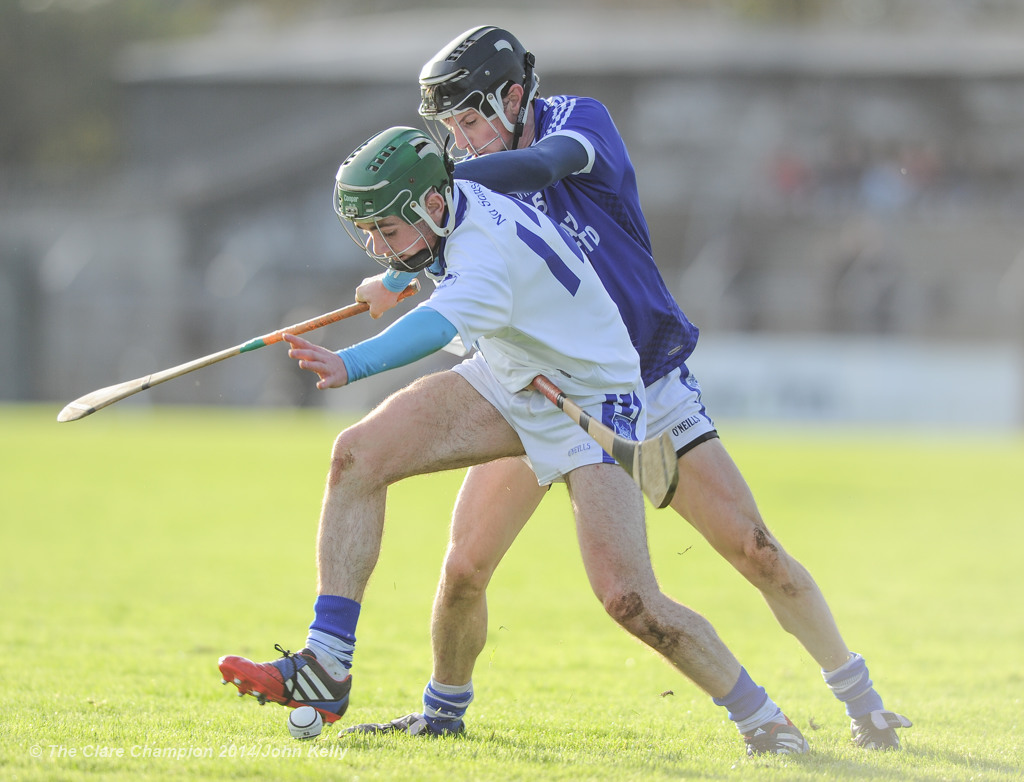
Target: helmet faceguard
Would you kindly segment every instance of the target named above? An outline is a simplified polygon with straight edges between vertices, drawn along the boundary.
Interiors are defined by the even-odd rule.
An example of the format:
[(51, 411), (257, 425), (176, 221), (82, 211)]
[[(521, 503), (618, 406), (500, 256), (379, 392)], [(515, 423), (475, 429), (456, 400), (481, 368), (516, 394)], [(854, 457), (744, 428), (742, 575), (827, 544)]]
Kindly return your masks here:
[[(347, 233), (373, 259), (385, 266), (402, 271), (417, 271), (431, 264), (435, 257), (436, 237), (448, 236), (454, 228), (454, 208), (452, 198), (452, 164), (446, 153), (421, 131), (406, 127), (395, 127), (377, 134), (356, 148), (339, 167), (334, 190), (334, 209)], [(384, 255), (373, 252), (370, 241), (362, 241), (357, 223), (375, 225), (387, 217), (396, 217), (416, 228), (427, 247), (406, 260), (399, 256), (410, 248), (391, 248)], [(446, 206), (443, 224), (436, 223), (424, 205), (426, 197), (434, 190), (445, 198)]]
[[(452, 41), (423, 66), (420, 74), (421, 102), (418, 113), (431, 123), (442, 123), (469, 109), (475, 109), (490, 123), (497, 118), (514, 137), (508, 148), (515, 148), (521, 137), (528, 110), (539, 89), (539, 78), (534, 71), (534, 58), (515, 37), (503, 29), (491, 26), (481, 26), (467, 31)], [(512, 84), (521, 84), (524, 92), (519, 114), (515, 122), (510, 121), (505, 114), (502, 101)], [(445, 131), (431, 124), (431, 133), (440, 145), (445, 135)]]

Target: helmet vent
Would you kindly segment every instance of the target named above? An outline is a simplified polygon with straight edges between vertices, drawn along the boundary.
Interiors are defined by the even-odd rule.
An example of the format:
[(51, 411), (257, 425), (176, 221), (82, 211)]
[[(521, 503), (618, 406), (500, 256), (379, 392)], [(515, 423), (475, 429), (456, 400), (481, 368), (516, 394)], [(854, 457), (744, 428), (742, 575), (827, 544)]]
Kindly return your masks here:
[(370, 164), (368, 164), (368, 169), (374, 173), (378, 172), (392, 154), (396, 151), (397, 147), (393, 145), (389, 145), (382, 149)]
[(469, 40), (462, 43), (449, 54), (445, 61), (448, 62), (457, 62), (467, 50), (476, 41)]

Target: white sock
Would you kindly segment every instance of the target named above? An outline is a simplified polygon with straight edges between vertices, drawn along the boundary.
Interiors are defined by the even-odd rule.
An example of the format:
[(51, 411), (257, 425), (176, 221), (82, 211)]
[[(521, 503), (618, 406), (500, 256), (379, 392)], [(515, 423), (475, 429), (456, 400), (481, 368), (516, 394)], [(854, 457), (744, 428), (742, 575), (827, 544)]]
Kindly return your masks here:
[(305, 646), (313, 651), (318, 661), (332, 678), (339, 681), (344, 680), (349, 674), (354, 649), (354, 645), (330, 634), (310, 629)]
[(785, 724), (786, 718), (779, 707), (769, 697), (761, 707), (749, 717), (736, 723), (738, 729), (741, 734), (747, 734), (768, 723), (774, 723)]

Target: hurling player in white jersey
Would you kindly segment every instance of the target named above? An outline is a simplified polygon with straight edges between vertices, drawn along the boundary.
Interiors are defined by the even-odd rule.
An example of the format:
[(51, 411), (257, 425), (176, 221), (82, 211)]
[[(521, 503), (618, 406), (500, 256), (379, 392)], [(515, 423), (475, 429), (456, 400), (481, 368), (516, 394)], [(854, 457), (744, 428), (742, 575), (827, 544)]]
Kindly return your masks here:
[[(647, 226), (639, 204), (635, 173), (624, 144), (606, 108), (596, 99), (574, 96), (539, 97), (533, 57), (512, 34), (498, 27), (482, 26), (467, 31), (438, 52), (421, 70), (421, 113), (431, 124), (436, 139), (447, 138), (468, 157), (456, 166), (456, 174), (536, 205), (572, 233), (585, 251), (619, 309), (638, 352), (647, 393), (648, 435), (670, 432), (677, 450), (680, 484), (671, 506), (700, 532), (722, 556), (759, 589), (783, 628), (797, 637), (817, 663), (827, 684), (846, 708), (854, 741), (868, 749), (897, 749), (900, 745), (895, 728), (911, 726), (907, 718), (886, 710), (871, 681), (863, 657), (849, 651), (814, 580), (769, 531), (741, 474), (727, 453), (702, 402), (700, 386), (684, 364), (697, 343), (697, 333), (671, 296), (653, 259)], [(499, 562), (544, 495), (520, 460), (504, 460), (470, 468), (453, 513), (451, 539), (433, 613), (434, 681), (468, 687), (474, 664), (486, 640), (486, 587)], [(751, 723), (769, 701), (730, 654), (692, 676), (735, 720), (751, 754), (801, 751), (807, 742), (780, 712), (772, 715), (776, 727)], [(360, 285), (356, 297), (369, 302), (375, 317), (391, 307), (411, 276), (392, 272)], [(423, 702), (428, 719), (433, 707), (429, 685)], [(724, 689), (708, 685), (711, 678), (730, 680)]]
[[(369, 139), (348, 157), (338, 171), (334, 202), (343, 225), (372, 258), (399, 270), (425, 269), (437, 285), (430, 297), (377, 336), (335, 353), (292, 334), (284, 336), (301, 368), (318, 374), (318, 389), (335, 388), (438, 351), (456, 336), (479, 351), (453, 369), (426, 375), (392, 396), (336, 438), (321, 512), (317, 544), (318, 592), (304, 648), (263, 664), (233, 654), (220, 659), (223, 682), (235, 684), (239, 692), (292, 707), (310, 705), (331, 723), (348, 709), (356, 626), (365, 590), (380, 552), (388, 485), (406, 477), (526, 455), (536, 473), (534, 484), (564, 481), (572, 502), (581, 554), (592, 589), (615, 621), (665, 656), (676, 668), (709, 667), (728, 653), (707, 621), (662, 594), (654, 576), (647, 548), (643, 498), (636, 484), (584, 431), (529, 385), (538, 372), (550, 375), (587, 413), (635, 440), (645, 436), (645, 402), (638, 357), (615, 306), (596, 273), (570, 236), (535, 208), (471, 182), (452, 179), (448, 157), (424, 132), (409, 128), (392, 128)], [(471, 695), (464, 689), (431, 682), (438, 712), (463, 708)], [(400, 721), (404, 733), (438, 733), (420, 713)], [(462, 733), (460, 721), (446, 725), (443, 733)], [(731, 684), (716, 678), (709, 685), (721, 689)]]

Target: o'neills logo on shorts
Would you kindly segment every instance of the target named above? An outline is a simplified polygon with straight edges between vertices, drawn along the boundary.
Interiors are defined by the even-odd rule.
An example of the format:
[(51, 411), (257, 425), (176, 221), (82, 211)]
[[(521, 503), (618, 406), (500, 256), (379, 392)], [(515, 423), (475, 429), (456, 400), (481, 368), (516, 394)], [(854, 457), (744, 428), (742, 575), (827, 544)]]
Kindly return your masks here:
[(587, 441), (576, 446), (568, 451), (568, 455), (571, 456), (587, 451), (591, 449), (591, 444)]
[(699, 416), (692, 416), (673, 427), (672, 432), (673, 435), (680, 435), (700, 422)]

